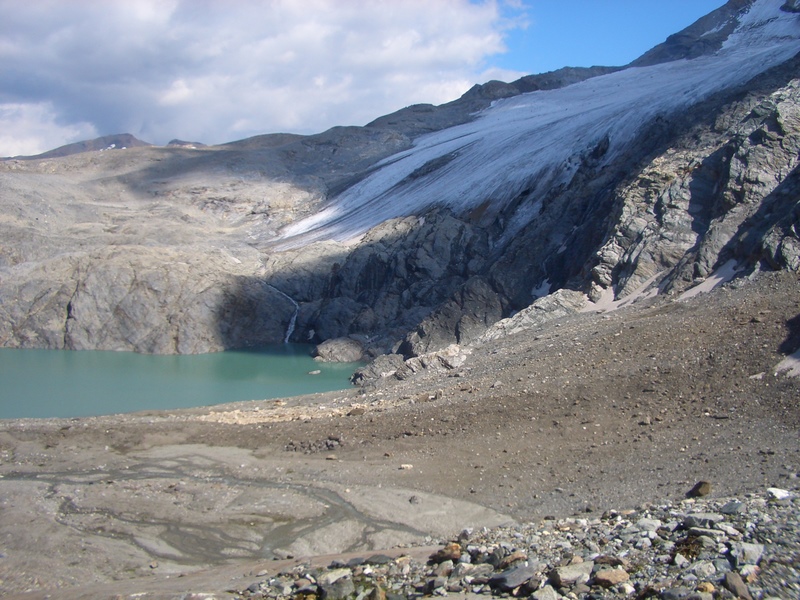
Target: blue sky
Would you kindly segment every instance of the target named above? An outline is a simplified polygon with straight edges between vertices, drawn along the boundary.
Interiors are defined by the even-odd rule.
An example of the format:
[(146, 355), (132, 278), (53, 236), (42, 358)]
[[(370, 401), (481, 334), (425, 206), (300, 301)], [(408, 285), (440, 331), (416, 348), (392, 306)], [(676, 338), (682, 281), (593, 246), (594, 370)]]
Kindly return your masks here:
[(509, 51), (493, 58), (492, 62), (499, 68), (535, 73), (545, 72), (565, 66), (622, 65), (630, 62), (672, 34), (681, 30), (703, 16), (725, 4), (725, 0), (573, 0), (566, 2), (551, 0), (527, 0), (518, 10), (508, 5), (503, 10), (509, 17), (520, 16), (528, 23), (527, 27), (510, 30), (505, 41)]
[(0, 0), (0, 156), (38, 153), (73, 141), (124, 132), (159, 145), (176, 138), (214, 144), (270, 132), (316, 133), (335, 125), (362, 125), (375, 118), (414, 103), (440, 104), (456, 98), (476, 83), (497, 79), (506, 81), (564, 66), (623, 65), (722, 4), (722, 0), (343, 0), (34, 0)]

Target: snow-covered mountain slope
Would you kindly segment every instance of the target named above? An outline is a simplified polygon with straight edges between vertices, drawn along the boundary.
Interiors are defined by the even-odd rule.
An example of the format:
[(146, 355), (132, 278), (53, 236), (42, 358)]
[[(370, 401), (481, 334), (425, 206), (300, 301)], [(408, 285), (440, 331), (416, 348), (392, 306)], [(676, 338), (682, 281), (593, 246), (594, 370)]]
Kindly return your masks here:
[[(800, 16), (781, 9), (785, 0), (757, 0), (735, 15), (736, 26), (717, 52), (690, 60), (680, 60), (644, 67), (634, 67), (555, 90), (534, 92), (496, 102), (471, 122), (418, 138), (411, 149), (382, 160), (370, 175), (335, 198), (322, 211), (284, 228), (278, 248), (298, 247), (315, 240), (330, 239), (342, 241), (354, 238), (380, 223), (395, 217), (420, 214), (434, 207), (446, 207), (462, 217), (473, 211), (486, 221), (523, 193), (534, 199), (556, 186), (568, 184), (584, 158), (593, 153), (605, 164), (611, 164), (646, 126), (659, 116), (671, 116), (719, 92), (740, 86), (755, 76), (791, 58), (800, 51)], [(506, 240), (533, 219), (539, 210), (536, 200), (521, 204), (512, 219), (504, 224)], [(709, 35), (725, 27), (720, 23)]]

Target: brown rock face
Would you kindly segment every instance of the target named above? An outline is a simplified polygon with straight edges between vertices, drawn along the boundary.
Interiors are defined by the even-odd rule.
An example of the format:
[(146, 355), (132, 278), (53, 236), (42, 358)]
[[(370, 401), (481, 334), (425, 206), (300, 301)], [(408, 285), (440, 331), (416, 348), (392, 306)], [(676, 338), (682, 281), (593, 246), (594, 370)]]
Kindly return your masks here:
[(430, 556), (430, 563), (439, 564), (449, 560), (455, 562), (460, 558), (462, 551), (460, 544), (453, 542), (446, 544), (446, 546)]

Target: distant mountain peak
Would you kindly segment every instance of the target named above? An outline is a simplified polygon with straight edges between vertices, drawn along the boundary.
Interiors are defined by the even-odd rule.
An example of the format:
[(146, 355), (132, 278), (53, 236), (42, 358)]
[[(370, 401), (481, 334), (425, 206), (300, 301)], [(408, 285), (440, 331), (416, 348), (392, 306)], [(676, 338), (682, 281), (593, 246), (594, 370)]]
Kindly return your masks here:
[(632, 62), (630, 66), (648, 66), (683, 59), (691, 59), (717, 52), (739, 25), (739, 16), (753, 6), (757, 0), (731, 0), (723, 6), (702, 17), (686, 28), (668, 37), (666, 41), (656, 46)]
[(23, 160), (57, 158), (87, 152), (125, 149), (134, 147), (151, 146), (152, 144), (143, 141), (128, 133), (114, 134), (100, 137), (90, 140), (81, 141), (65, 145), (37, 155), (25, 156), (18, 156), (13, 158)]
[(174, 139), (169, 141), (167, 145), (169, 147), (178, 147), (190, 149), (203, 148), (207, 145), (199, 142), (186, 141), (178, 139)]

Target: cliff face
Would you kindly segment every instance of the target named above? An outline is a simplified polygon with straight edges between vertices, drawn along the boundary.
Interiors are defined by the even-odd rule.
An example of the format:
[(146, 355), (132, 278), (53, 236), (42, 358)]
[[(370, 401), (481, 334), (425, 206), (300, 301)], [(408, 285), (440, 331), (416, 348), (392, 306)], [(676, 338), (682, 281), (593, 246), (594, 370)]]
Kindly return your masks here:
[(759, 264), (776, 269), (798, 269), (797, 220), (799, 204), (796, 169), (800, 152), (800, 97), (797, 80), (791, 80), (771, 93), (769, 84), (798, 71), (799, 61), (793, 60), (763, 82), (768, 86), (759, 90), (754, 85), (744, 96), (729, 103), (721, 111), (699, 106), (697, 113), (705, 111), (704, 123), (698, 125), (647, 164), (633, 181), (622, 186), (615, 193), (619, 214), (609, 238), (597, 253), (598, 263), (592, 269), (594, 289), (613, 286), (618, 296), (629, 294), (653, 276), (662, 274), (662, 291), (685, 288), (698, 278), (705, 278), (727, 261), (750, 267)]
[(212, 148), (133, 148), (40, 160), (0, 161), (0, 344), (14, 347), (91, 348), (166, 353), (194, 353), (290, 340), (318, 342), (349, 336), (373, 353), (398, 351), (407, 357), (478, 339), (493, 323), (531, 305), (536, 299), (566, 288), (597, 302), (645, 293), (681, 291), (725, 267), (743, 272), (759, 269), (800, 269), (798, 162), (800, 148), (800, 23), (780, 0), (730, 3), (641, 58), (633, 69), (568, 69), (507, 84), (489, 82), (447, 106), (412, 106), (361, 128), (337, 128), (316, 136), (269, 135)]

